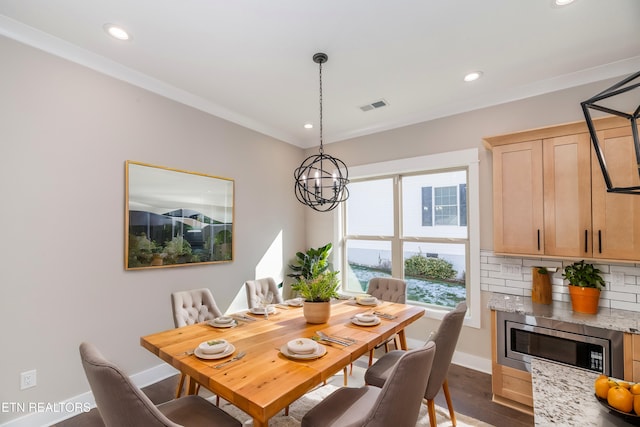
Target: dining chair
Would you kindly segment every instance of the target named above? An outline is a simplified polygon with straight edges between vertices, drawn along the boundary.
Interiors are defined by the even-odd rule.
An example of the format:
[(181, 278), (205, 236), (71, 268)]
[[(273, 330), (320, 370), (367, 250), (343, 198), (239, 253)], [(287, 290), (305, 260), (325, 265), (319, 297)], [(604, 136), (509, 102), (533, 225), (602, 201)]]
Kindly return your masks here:
[[(208, 288), (190, 290), (173, 292), (171, 295), (171, 300), (174, 323), (176, 328), (185, 326), (213, 319), (222, 315), (221, 311), (218, 307), (212, 294)], [(176, 399), (181, 395), (186, 377), (185, 373), (181, 373), (180, 379), (176, 391)], [(199, 385), (195, 387), (199, 388)]]
[[(447, 375), (462, 326), (467, 309), (466, 301), (462, 301), (454, 309), (445, 315), (437, 331), (431, 334), (425, 345), (435, 342), (436, 350), (430, 377), (423, 393), (427, 404), (431, 427), (436, 427), (435, 398), (442, 386), (449, 411), (452, 424), (456, 425), (455, 415), (448, 387)], [(383, 387), (390, 377), (395, 365), (406, 352), (402, 350), (395, 350), (385, 354), (365, 371), (365, 384), (379, 387)]]
[(432, 342), (420, 348), (404, 352), (391, 371), (387, 380), (382, 388), (368, 385), (358, 388), (343, 387), (335, 391), (304, 415), (301, 422), (301, 427), (364, 427), (415, 426), (417, 421), (424, 392), (428, 381), (437, 347), (435, 343)]
[[(366, 293), (377, 298), (377, 299), (390, 302), (406, 304), (406, 289), (407, 285), (405, 280), (389, 277), (375, 277), (369, 280)], [(370, 350), (369, 357), (369, 366), (373, 365), (372, 364), (375, 350), (384, 346), (385, 352), (389, 352), (389, 343), (393, 341), (396, 350), (400, 348), (398, 335), (394, 333), (394, 336), (388, 339), (383, 343), (377, 345), (374, 349)]]
[(183, 426), (188, 427), (210, 426), (229, 427), (240, 427), (242, 423), (200, 396), (193, 395), (171, 400), (156, 406), (130, 379), (120, 368), (105, 359), (95, 346), (89, 343), (83, 342), (79, 347), (82, 364), (95, 399), (98, 410), (106, 427), (154, 427), (158, 426), (177, 427)]
[(270, 291), (273, 294), (274, 298), (272, 302), (278, 304), (283, 304), (283, 299), (273, 278), (268, 277), (254, 280), (249, 280), (245, 282), (245, 287), (246, 291), (248, 308), (250, 309), (260, 307), (260, 303), (263, 298), (267, 296)]

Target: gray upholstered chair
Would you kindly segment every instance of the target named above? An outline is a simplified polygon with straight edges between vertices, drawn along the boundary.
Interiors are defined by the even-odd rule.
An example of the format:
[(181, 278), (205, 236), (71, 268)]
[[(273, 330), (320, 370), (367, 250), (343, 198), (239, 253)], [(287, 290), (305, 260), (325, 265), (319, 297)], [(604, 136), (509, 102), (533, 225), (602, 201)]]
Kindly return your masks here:
[(431, 370), (436, 348), (435, 342), (414, 350), (404, 352), (392, 369), (387, 380), (382, 388), (366, 385), (359, 388), (352, 388), (344, 387), (337, 390), (326, 398), (303, 416), (301, 427), (365, 427), (415, 426), (417, 421), (423, 396)]
[(107, 361), (93, 345), (83, 342), (80, 346), (80, 352), (82, 363), (100, 414), (106, 427), (132, 427), (143, 426), (147, 427), (166, 426), (172, 427), (189, 426), (208, 426), (232, 427), (242, 426), (240, 422), (200, 396), (188, 396), (166, 402), (157, 406), (137, 387), (132, 383), (128, 376), (113, 364)]
[[(221, 311), (218, 307), (212, 294), (208, 288), (201, 288), (192, 290), (172, 292), (171, 299), (174, 324), (176, 328), (185, 326), (213, 319), (222, 315)], [(181, 395), (186, 377), (185, 373), (181, 375), (176, 391), (176, 398)]]
[(283, 304), (283, 299), (273, 278), (270, 277), (254, 280), (245, 281), (245, 286), (247, 298), (247, 302), (249, 309), (260, 307), (260, 300), (270, 292), (272, 293), (274, 297), (272, 303), (277, 304)]
[(222, 311), (218, 308), (211, 292), (208, 288), (174, 292), (171, 295), (172, 308), (175, 327), (181, 327), (213, 319), (222, 315)]
[[(431, 427), (436, 427), (436, 416), (434, 399), (442, 386), (449, 411), (452, 424), (456, 425), (455, 415), (447, 383), (447, 374), (462, 326), (467, 309), (466, 301), (458, 304), (455, 309), (445, 315), (436, 333), (431, 335), (425, 345), (435, 342), (436, 346), (436, 352), (430, 376), (424, 394), (427, 404)], [(367, 370), (365, 374), (365, 383), (374, 386), (383, 387), (392, 372), (395, 365), (405, 352), (401, 350), (394, 350), (384, 355), (371, 366)]]
[[(375, 297), (380, 300), (405, 304), (407, 299), (406, 294), (406, 290), (407, 286), (405, 280), (389, 277), (376, 277), (369, 280), (366, 293)], [(389, 343), (393, 340), (396, 349), (400, 348), (398, 336), (394, 334), (394, 336), (370, 351), (369, 358), (369, 366), (372, 365), (374, 353), (375, 349), (385, 346), (385, 352), (389, 352)]]

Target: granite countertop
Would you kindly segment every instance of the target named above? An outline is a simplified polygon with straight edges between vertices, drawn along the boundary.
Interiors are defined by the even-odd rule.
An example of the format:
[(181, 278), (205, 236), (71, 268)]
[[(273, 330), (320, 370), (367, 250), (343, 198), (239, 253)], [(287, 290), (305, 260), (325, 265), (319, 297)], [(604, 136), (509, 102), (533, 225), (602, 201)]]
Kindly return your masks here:
[(627, 426), (632, 425), (620, 417), (611, 413), (596, 400), (593, 385), (599, 374), (593, 372), (534, 358), (531, 364), (535, 427), (558, 426), (568, 427), (573, 426), (585, 427), (596, 426)]
[(509, 312), (552, 319), (567, 322), (587, 325), (607, 329), (640, 334), (640, 317), (637, 312), (600, 307), (598, 313), (594, 315), (578, 313), (573, 312), (570, 303), (555, 301), (548, 305), (533, 303), (530, 297), (526, 297), (496, 293), (492, 293), (489, 299), (488, 308), (498, 311)]

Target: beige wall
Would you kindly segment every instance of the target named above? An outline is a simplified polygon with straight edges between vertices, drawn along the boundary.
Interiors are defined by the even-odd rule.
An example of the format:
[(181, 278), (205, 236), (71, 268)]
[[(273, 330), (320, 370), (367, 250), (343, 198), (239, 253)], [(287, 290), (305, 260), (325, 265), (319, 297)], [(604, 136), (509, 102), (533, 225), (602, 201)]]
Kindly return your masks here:
[[(581, 102), (612, 85), (619, 79), (606, 81), (474, 111), (341, 142), (325, 145), (325, 152), (342, 160), (349, 166), (353, 166), (479, 147), (480, 173), (480, 197), (481, 249), (493, 250), (492, 203), (492, 168), (491, 153), (484, 148), (481, 138), (522, 130), (584, 120), (580, 106)], [(483, 311), (481, 319), (482, 326), (480, 330), (464, 327), (456, 350), (472, 357), (458, 360), (462, 363), (475, 364), (474, 357), (491, 359), (490, 336), (490, 320), (489, 311), (485, 309), (487, 295), (483, 295)], [(313, 213), (307, 213), (307, 240), (310, 245), (319, 245), (334, 229), (333, 216), (323, 216)], [(426, 339), (430, 331), (437, 329), (438, 321), (424, 318), (409, 328), (408, 335), (413, 338)], [(479, 287), (479, 277), (474, 284)], [(315, 150), (307, 150), (308, 155)], [(373, 111), (365, 114), (378, 114)]]
[[(138, 373), (161, 362), (139, 346), (139, 336), (173, 327), (169, 295), (171, 291), (209, 286), (221, 307), (226, 309), (240, 290), (244, 299), (243, 281), (253, 278), (258, 264), (277, 237), (282, 234), (282, 258), (286, 264), (296, 251), (305, 249), (304, 209), (292, 193), (293, 169), (304, 160), (302, 150), (2, 37), (0, 39), (0, 205), (1, 242), (0, 247), (0, 324), (2, 328), (2, 353), (0, 367), (0, 402), (57, 402), (89, 390), (78, 356), (78, 344), (84, 340), (95, 342), (108, 357), (121, 364), (130, 373)], [(236, 179), (235, 259), (232, 263), (141, 271), (124, 271), (124, 161), (129, 159)], [(19, 391), (19, 372), (37, 368), (37, 387)], [(265, 269), (282, 273), (282, 266), (271, 262)], [(0, 423), (22, 414), (0, 413)]]

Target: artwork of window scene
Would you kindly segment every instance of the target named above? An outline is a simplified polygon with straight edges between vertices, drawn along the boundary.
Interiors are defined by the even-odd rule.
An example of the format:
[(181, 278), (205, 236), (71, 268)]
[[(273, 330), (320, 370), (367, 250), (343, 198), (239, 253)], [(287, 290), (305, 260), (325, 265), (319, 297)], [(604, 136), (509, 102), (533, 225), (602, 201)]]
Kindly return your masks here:
[(230, 179), (127, 161), (126, 168), (127, 193), (126, 224), (126, 248), (125, 265), (126, 269), (154, 268), (233, 261), (233, 221), (234, 181)]

